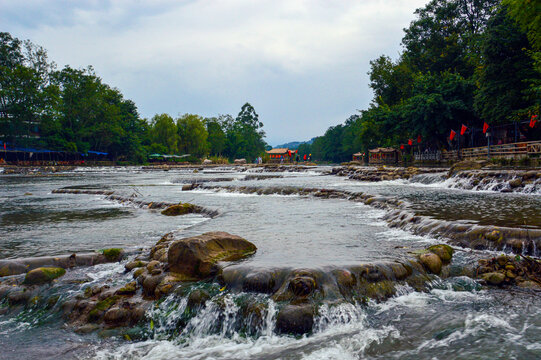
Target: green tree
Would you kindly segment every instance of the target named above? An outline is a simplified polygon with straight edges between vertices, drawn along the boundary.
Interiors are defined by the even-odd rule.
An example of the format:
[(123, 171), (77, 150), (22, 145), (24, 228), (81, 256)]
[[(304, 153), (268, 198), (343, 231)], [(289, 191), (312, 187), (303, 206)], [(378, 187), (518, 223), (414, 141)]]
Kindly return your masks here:
[(259, 117), (252, 105), (246, 102), (242, 107), (237, 117), (231, 123), (226, 123), (227, 147), (227, 151), (230, 158), (245, 158), (248, 160), (254, 159), (265, 150), (265, 144), (264, 139), (265, 133), (262, 129), (263, 123), (259, 121)]
[(28, 41), (22, 41), (5, 32), (0, 32), (0, 136), (5, 141), (27, 146), (32, 145), (37, 141), (35, 134), (38, 130), (40, 122), (47, 114), (48, 109), (47, 102), (47, 96), (49, 84), (49, 71), (54, 67), (54, 63), (49, 63), (46, 50)]
[(481, 118), (491, 123), (502, 123), (517, 120), (518, 115), (521, 110), (529, 107), (531, 103), (525, 95), (528, 88), (528, 82), (535, 78), (539, 79), (539, 73), (535, 72), (532, 59), (526, 53), (529, 47), (529, 43), (525, 33), (521, 30), (516, 22), (507, 16), (506, 8), (502, 8), (490, 21), (486, 32), (482, 50), (483, 63), (478, 72), (479, 89), (475, 97), (475, 107)]
[(220, 156), (224, 154), (226, 147), (227, 138), (222, 123), (219, 118), (212, 117), (205, 119), (205, 122), (208, 134), (208, 138), (209, 150), (210, 154), (216, 156)]
[(177, 132), (177, 128), (173, 119), (169, 115), (164, 113), (165, 114), (156, 114), (151, 120), (151, 131), (150, 129), (151, 136), (151, 140), (153, 144), (161, 145), (162, 153), (173, 154), (178, 151), (178, 145), (179, 137)]
[(207, 155), (209, 146), (207, 141), (208, 137), (208, 133), (203, 121), (203, 118), (197, 115), (191, 114), (185, 114), (177, 119), (177, 130), (179, 137), (178, 148), (180, 153), (186, 154), (190, 154), (197, 157), (202, 157)]
[(371, 69), (368, 73), (370, 77), (370, 86), (374, 92), (374, 102), (381, 105), (385, 104), (391, 106), (398, 104), (402, 101), (410, 96), (413, 79), (413, 74), (409, 67), (403, 62), (394, 65), (390, 58), (382, 55), (377, 59), (370, 62)]
[(413, 21), (405, 31), (402, 43), (405, 48), (404, 59), (414, 71), (429, 71), (433, 73), (439, 73), (445, 71), (457, 72), (463, 76), (467, 77), (472, 75), (479, 59), (476, 55), (476, 51), (481, 35), (499, 0), (433, 0), (423, 8), (416, 10), (417, 19)]

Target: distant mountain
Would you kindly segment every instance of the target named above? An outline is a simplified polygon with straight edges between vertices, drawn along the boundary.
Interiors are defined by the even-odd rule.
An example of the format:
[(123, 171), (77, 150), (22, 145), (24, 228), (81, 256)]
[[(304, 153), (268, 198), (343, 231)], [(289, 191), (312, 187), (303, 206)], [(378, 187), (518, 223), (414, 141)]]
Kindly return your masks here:
[(298, 148), (299, 146), (300, 145), (305, 143), (310, 144), (312, 144), (315, 138), (313, 138), (308, 141), (302, 141), (304, 142), (296, 141), (295, 141), (279, 145), (277, 145), (273, 148), (288, 148), (293, 150)]

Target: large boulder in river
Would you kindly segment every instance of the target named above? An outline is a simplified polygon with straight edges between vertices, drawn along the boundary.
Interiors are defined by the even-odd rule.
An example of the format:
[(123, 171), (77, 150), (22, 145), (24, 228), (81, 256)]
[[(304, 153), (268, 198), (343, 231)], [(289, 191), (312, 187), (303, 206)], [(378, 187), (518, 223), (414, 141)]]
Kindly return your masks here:
[(437, 275), (440, 274), (442, 267), (442, 261), (440, 257), (434, 253), (430, 252), (429, 253), (425, 253), (420, 255), (419, 258), (420, 263), (429, 271), (432, 273)]
[(42, 267), (29, 271), (26, 275), (24, 280), (24, 284), (31, 285), (39, 285), (43, 284), (48, 283), (59, 277), (63, 276), (66, 272), (66, 270), (62, 268), (52, 268)]
[(178, 240), (172, 243), (168, 251), (168, 261), (170, 271), (177, 273), (196, 279), (201, 279), (210, 276), (217, 270), (216, 265), (218, 261), (233, 261), (241, 259), (254, 253), (257, 249), (254, 244), (238, 236), (223, 232), (210, 232), (197, 236)]

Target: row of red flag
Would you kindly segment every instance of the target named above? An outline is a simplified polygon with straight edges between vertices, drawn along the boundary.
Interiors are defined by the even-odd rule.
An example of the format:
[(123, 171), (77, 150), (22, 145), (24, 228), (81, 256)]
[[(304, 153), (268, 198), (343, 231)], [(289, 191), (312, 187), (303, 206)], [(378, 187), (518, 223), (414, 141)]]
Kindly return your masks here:
[[(534, 128), (537, 121), (538, 115), (532, 115), (530, 120), (529, 125), (530, 128)], [(460, 135), (465, 135), (463, 134), (467, 131), (468, 127), (463, 124), (462, 124), (460, 132)], [(483, 128), (483, 132), (485, 135), (488, 129), (489, 129), (490, 125), (485, 122), (484, 121)], [(449, 138), (452, 141), (456, 135), (456, 132), (453, 130), (451, 130)]]
[[(531, 128), (535, 127), (538, 117), (538, 115), (532, 115), (530, 120), (529, 127)], [(467, 125), (462, 124), (460, 131), (460, 135), (463, 136), (468, 129)], [(490, 127), (490, 125), (485, 122), (484, 121), (483, 128), (483, 134), (487, 134), (486, 133)], [(450, 133), (449, 139), (452, 141), (455, 137), (457, 133), (453, 130), (451, 130)], [(422, 139), (421, 135), (418, 135), (417, 139), (417, 143), (421, 143)], [(407, 144), (410, 146), (414, 145), (413, 144), (413, 139), (409, 139)], [(401, 144), (400, 147), (401, 150), (404, 150), (405, 146), (404, 144)]]

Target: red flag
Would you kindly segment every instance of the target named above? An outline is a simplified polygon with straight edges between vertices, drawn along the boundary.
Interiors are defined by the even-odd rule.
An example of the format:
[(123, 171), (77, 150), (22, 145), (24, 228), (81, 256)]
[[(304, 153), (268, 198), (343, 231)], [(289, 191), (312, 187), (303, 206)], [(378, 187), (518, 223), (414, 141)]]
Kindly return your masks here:
[(457, 133), (453, 130), (451, 130), (450, 135), (450, 140), (452, 141), (454, 138), (456, 134)]
[(403, 150), (404, 150), (404, 145), (400, 145), (400, 149)]
[(464, 134), (468, 128), (464, 125), (463, 124), (460, 131), (460, 135), (464, 135)]
[(534, 127), (537, 120), (538, 115), (537, 117), (537, 115), (532, 115), (531, 119), (530, 120), (529, 126), (532, 128)]
[(487, 131), (489, 127), (489, 125), (485, 122), (484, 121), (483, 130), (484, 135)]
[(408, 145), (412, 146), (411, 145), (413, 144), (413, 140), (411, 139), (408, 140)]
[(417, 139), (417, 143), (421, 143), (422, 142), (422, 138), (421, 135), (418, 135)]

